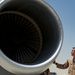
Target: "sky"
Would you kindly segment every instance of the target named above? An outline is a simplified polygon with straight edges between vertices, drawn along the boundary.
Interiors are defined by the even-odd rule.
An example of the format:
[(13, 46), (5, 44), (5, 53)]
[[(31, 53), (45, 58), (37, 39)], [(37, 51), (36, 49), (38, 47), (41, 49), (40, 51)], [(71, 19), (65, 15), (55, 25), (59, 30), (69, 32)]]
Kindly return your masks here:
[[(65, 63), (66, 62), (68, 58), (72, 58), (71, 53), (72, 47), (75, 47), (75, 0), (45, 0), (56, 12), (58, 15), (62, 23), (64, 34), (64, 38), (61, 50), (57, 58), (55, 59), (56, 61), (57, 62), (61, 64)], [(58, 75), (64, 75), (68, 73), (68, 69), (64, 69), (66, 70), (55, 68), (57, 67), (53, 64), (49, 67), (51, 72), (56, 72), (57, 74)]]

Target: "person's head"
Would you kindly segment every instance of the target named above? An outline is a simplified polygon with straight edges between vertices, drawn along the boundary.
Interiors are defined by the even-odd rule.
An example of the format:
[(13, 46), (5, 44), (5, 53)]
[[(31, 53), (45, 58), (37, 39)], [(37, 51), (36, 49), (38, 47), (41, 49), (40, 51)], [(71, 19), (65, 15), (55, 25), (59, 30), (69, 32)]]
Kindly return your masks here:
[(71, 53), (72, 56), (75, 57), (75, 47), (73, 47)]

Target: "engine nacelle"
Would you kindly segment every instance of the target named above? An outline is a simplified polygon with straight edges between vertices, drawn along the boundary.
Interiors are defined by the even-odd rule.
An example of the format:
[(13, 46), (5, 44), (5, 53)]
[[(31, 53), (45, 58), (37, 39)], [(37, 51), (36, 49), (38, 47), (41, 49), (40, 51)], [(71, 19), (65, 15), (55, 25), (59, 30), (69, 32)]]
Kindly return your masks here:
[(63, 39), (63, 29), (59, 18), (55, 11), (52, 8), (52, 7), (42, 0), (4, 0), (0, 5), (0, 65), (5, 69), (10, 72), (14, 74), (23, 75), (21, 74), (28, 75), (37, 75), (45, 71), (51, 64), (56, 58), (60, 51), (62, 45)]

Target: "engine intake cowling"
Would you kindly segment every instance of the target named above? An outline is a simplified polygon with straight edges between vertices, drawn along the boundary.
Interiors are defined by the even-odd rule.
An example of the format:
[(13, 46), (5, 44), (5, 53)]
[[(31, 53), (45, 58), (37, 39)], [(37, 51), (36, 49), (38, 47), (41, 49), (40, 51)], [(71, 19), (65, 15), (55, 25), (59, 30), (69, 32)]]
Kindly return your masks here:
[(61, 23), (59, 18), (55, 11), (53, 10), (51, 6), (48, 5), (48, 4), (41, 0), (6, 0), (0, 4), (0, 37), (0, 64), (3, 68), (12, 73), (17, 74), (34, 75), (35, 75), (39, 74), (46, 70), (55, 59), (57, 56), (59, 52), (62, 45), (63, 39), (63, 31)]

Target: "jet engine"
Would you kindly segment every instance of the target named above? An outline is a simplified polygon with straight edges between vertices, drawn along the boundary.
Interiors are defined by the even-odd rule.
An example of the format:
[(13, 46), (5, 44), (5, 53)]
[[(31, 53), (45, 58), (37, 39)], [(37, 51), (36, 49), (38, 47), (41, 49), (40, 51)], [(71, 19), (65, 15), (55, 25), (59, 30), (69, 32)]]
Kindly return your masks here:
[(9, 72), (14, 73), (12, 74), (23, 75), (38, 75), (46, 70), (52, 63), (56, 58), (60, 51), (62, 45), (63, 39), (63, 30), (60, 19), (59, 18), (57, 14), (49, 4), (48, 4), (43, 0), (5, 0), (1, 2), (0, 3), (0, 66), (2, 67)]

